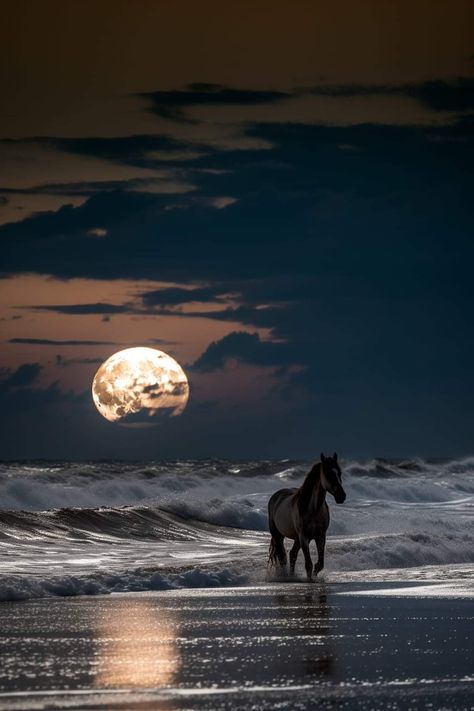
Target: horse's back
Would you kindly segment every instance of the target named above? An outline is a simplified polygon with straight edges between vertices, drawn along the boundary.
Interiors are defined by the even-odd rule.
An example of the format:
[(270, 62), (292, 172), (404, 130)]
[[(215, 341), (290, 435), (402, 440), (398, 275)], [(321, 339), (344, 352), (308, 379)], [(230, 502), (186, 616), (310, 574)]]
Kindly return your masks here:
[(285, 499), (292, 496), (297, 492), (296, 488), (291, 489), (287, 488), (285, 489), (281, 489), (277, 491), (271, 496), (269, 500), (268, 505), (269, 514), (274, 511), (277, 506)]

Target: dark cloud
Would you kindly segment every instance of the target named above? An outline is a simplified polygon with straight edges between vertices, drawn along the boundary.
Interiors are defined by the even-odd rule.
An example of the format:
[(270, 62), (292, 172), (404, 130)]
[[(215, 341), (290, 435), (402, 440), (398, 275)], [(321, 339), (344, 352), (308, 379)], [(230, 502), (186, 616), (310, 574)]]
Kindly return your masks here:
[[(3, 273), (33, 272), (61, 277), (120, 278), (166, 281), (184, 285), (158, 290), (146, 290), (129, 304), (44, 305), (44, 309), (69, 314), (153, 313), (241, 324), (235, 333), (210, 345), (195, 362), (191, 374), (198, 379), (223, 367), (231, 359), (254, 365), (287, 368), (281, 379), (299, 399), (290, 408), (288, 395), (257, 410), (246, 422), (248, 439), (258, 452), (258, 437), (280, 437), (294, 447), (317, 432), (319, 438), (342, 439), (355, 450), (373, 452), (375, 441), (381, 453), (466, 451), (471, 438), (472, 405), (466, 396), (474, 386), (472, 367), (472, 276), (473, 248), (472, 183), (473, 142), (472, 121), (468, 117), (446, 126), (418, 127), (367, 125), (345, 127), (280, 124), (247, 125), (247, 135), (273, 145), (273, 150), (213, 152), (200, 159), (204, 171), (198, 175), (201, 202), (190, 196), (174, 197), (121, 191), (98, 193), (81, 205), (0, 228)], [(217, 417), (218, 407), (211, 406), (204, 424), (190, 405), (189, 419), (180, 418), (181, 431), (194, 443), (202, 427), (217, 428), (223, 449), (242, 435), (242, 409)], [(234, 195), (238, 202), (220, 211), (203, 203), (219, 195)], [(222, 303), (219, 309), (186, 309), (188, 302)], [(85, 232), (98, 226), (109, 232), (106, 239), (91, 238)], [(24, 338), (13, 342), (51, 345), (62, 342)], [(241, 332), (264, 329), (268, 336)]]
[(78, 394), (71, 391), (63, 391), (57, 381), (46, 387), (37, 386), (36, 381), (43, 368), (37, 363), (24, 363), (15, 370), (4, 369), (0, 382), (0, 426), (2, 433), (2, 455), (7, 458), (26, 458), (37, 455), (39, 447), (46, 443), (45, 455), (50, 456), (47, 449), (58, 444), (58, 432), (66, 418), (75, 418), (81, 411), (86, 411), (90, 400), (90, 390)]
[(196, 371), (207, 372), (223, 368), (228, 360), (235, 359), (249, 364), (265, 366), (286, 364), (297, 357), (293, 346), (286, 343), (275, 343), (262, 341), (258, 335), (245, 332), (232, 332), (219, 341), (212, 342), (201, 356), (195, 362), (192, 367)]
[[(46, 387), (35, 387), (34, 384), (8, 388), (0, 387), (0, 427), (2, 431), (3, 447), (3, 457), (8, 458), (27, 458), (40, 456), (51, 457), (51, 447), (61, 450), (61, 441), (66, 442), (69, 437), (69, 441), (61, 456), (68, 456), (67, 451), (71, 446), (71, 439), (77, 431), (77, 418), (82, 419), (90, 410), (90, 402), (91, 398), (89, 389), (81, 393), (61, 390), (58, 381)], [(77, 451), (79, 457), (80, 445)]]
[(459, 77), (451, 81), (435, 80), (406, 86), (405, 90), (407, 95), (414, 96), (430, 108), (437, 111), (466, 111), (474, 109), (474, 78), (470, 77)]
[(143, 292), (140, 296), (145, 306), (171, 306), (180, 305), (194, 301), (201, 302), (206, 302), (219, 300), (226, 293), (228, 293), (228, 287), (222, 285), (216, 286), (187, 289), (178, 287), (167, 288)]
[(151, 344), (160, 345), (175, 345), (176, 343), (175, 341), (165, 340), (167, 339), (156, 338), (152, 338), (147, 340), (147, 342)]
[(10, 343), (22, 344), (41, 345), (51, 346), (49, 345), (66, 346), (85, 346), (108, 345), (122, 345), (112, 341), (82, 340), (56, 340), (48, 339), (26, 338), (13, 338), (8, 341)]
[[(116, 163), (138, 167), (156, 167), (156, 161), (148, 156), (154, 151), (176, 151), (189, 150), (189, 144), (169, 136), (159, 135), (134, 135), (130, 136), (111, 137), (63, 138), (51, 136), (22, 139), (0, 139), (0, 143), (7, 146), (22, 146), (26, 141), (30, 146), (34, 144), (47, 149), (54, 149), (68, 153), (99, 158)], [(198, 150), (199, 146), (193, 144), (193, 149)], [(68, 185), (74, 186), (74, 182)], [(210, 149), (206, 147), (208, 153)]]
[(106, 216), (108, 229), (118, 223), (123, 222), (155, 202), (152, 196), (135, 193), (127, 193), (105, 192), (99, 195), (91, 197), (85, 204), (78, 208), (68, 205), (61, 207), (58, 211), (41, 213), (28, 218), (21, 222), (4, 225), (0, 230), (10, 248), (13, 242), (17, 240), (18, 244), (32, 242), (43, 246), (46, 239), (48, 248), (62, 252), (66, 244), (65, 235), (72, 234), (78, 235), (81, 243), (80, 250), (83, 254), (83, 258), (92, 249), (100, 251), (98, 238), (87, 235), (87, 231), (94, 229), (101, 222), (101, 218)]
[(21, 365), (15, 370), (12, 372), (8, 371), (6, 376), (0, 382), (0, 390), (5, 391), (18, 388), (26, 387), (32, 384), (38, 377), (41, 371), (41, 367), (39, 363), (27, 363)]
[(90, 358), (65, 358), (58, 353), (55, 358), (55, 362), (57, 366), (62, 367), (67, 367), (73, 365), (86, 365), (101, 364), (104, 359), (100, 357)]
[[(314, 282), (307, 277), (302, 276), (297, 279), (293, 277), (282, 275), (282, 276), (253, 279), (229, 279), (224, 282), (214, 284), (210, 286), (190, 288), (173, 287), (144, 292), (140, 294), (140, 298), (145, 306), (158, 307), (180, 306), (194, 302), (212, 303), (229, 301), (231, 299), (235, 301), (243, 301), (249, 306), (257, 307), (263, 303), (300, 301), (310, 297), (314, 292)], [(224, 320), (231, 320), (236, 308), (235, 307), (216, 312), (218, 319), (220, 314)], [(182, 311), (181, 313), (190, 315), (191, 312)]]
[(309, 92), (314, 95), (352, 97), (365, 96), (408, 96), (418, 99), (422, 104), (435, 111), (449, 111), (458, 112), (474, 109), (474, 79), (470, 77), (458, 77), (451, 80), (434, 80), (409, 84), (393, 85), (358, 85), (354, 84), (338, 85), (321, 85), (313, 87)]
[(238, 323), (251, 327), (256, 327), (277, 329), (280, 322), (287, 322), (289, 319), (289, 312), (294, 311), (287, 306), (269, 307), (260, 309), (252, 305), (244, 304), (241, 306), (232, 307), (210, 311), (188, 311), (184, 309), (175, 310), (163, 308), (158, 311), (159, 315), (176, 316), (186, 319), (193, 318), (201, 319), (206, 318), (219, 321)]
[(458, 77), (451, 80), (435, 80), (405, 84), (383, 85), (365, 84), (319, 85), (309, 88), (303, 88), (285, 92), (260, 90), (245, 90), (211, 84), (198, 83), (192, 84), (183, 90), (159, 91), (141, 94), (152, 101), (152, 111), (161, 117), (178, 121), (192, 121), (185, 111), (195, 106), (223, 106), (269, 104), (299, 96), (312, 95), (353, 97), (394, 95), (414, 97), (431, 110), (462, 111), (472, 109), (474, 105), (474, 80), (469, 77)]
[[(225, 265), (225, 278), (230, 277), (229, 268), (237, 264), (228, 252), (253, 240), (251, 268), (256, 276), (266, 262), (281, 268), (291, 254), (285, 243), (285, 256), (279, 253), (278, 246), (290, 232), (299, 241), (314, 241), (317, 225), (307, 234), (310, 223), (308, 208), (317, 213), (319, 202), (331, 194), (349, 191), (352, 199), (360, 195), (405, 192), (405, 197), (414, 204), (426, 189), (444, 190), (444, 182), (454, 184), (464, 162), (472, 155), (472, 121), (465, 117), (446, 127), (351, 126), (341, 127), (280, 124), (246, 125), (245, 134), (274, 146), (273, 151), (212, 151), (199, 158), (199, 171), (191, 175), (199, 193), (175, 196), (134, 191), (147, 189), (148, 179), (103, 182), (61, 183), (40, 186), (26, 191), (90, 196), (82, 206), (65, 205), (59, 211), (35, 215), (21, 222), (3, 226), (0, 230), (5, 252), (4, 271), (39, 271), (66, 276), (86, 275), (104, 278), (129, 275), (147, 279), (155, 270), (153, 255), (161, 256), (160, 270), (182, 278), (187, 266), (183, 261), (194, 262), (200, 275), (215, 261), (218, 269)], [(319, 86), (311, 91), (328, 94), (399, 93), (423, 96), (439, 109), (457, 96), (458, 105), (467, 106), (472, 95), (472, 81), (461, 78), (452, 83), (440, 81), (396, 87), (372, 86)], [(112, 158), (119, 162), (143, 165), (150, 161), (149, 150), (161, 146), (182, 145), (151, 136), (110, 139), (65, 139), (60, 143), (64, 150)], [(213, 203), (223, 195), (231, 195), (239, 202), (216, 212)], [(129, 236), (138, 220), (142, 228), (130, 251)], [(42, 247), (37, 255), (21, 247), (27, 241)], [(107, 236), (102, 245), (94, 235), (98, 224)], [(248, 224), (259, 227), (259, 236), (255, 240)], [(267, 243), (271, 238), (273, 253), (269, 261)], [(186, 180), (188, 173), (179, 169), (178, 178)], [(117, 255), (110, 259), (111, 239)], [(214, 260), (205, 256), (215, 247)], [(449, 153), (443, 145), (448, 141), (452, 142)], [(351, 146), (352, 150), (341, 150), (341, 146)], [(199, 225), (199, 235), (194, 230), (193, 225)], [(464, 146), (454, 147), (455, 139)], [(164, 250), (160, 240), (167, 241)]]
[(216, 287), (188, 288), (173, 287), (144, 292), (139, 295), (139, 300), (135, 302), (129, 302), (122, 304), (112, 304), (101, 302), (77, 304), (53, 304), (29, 305), (20, 308), (32, 311), (39, 311), (70, 315), (104, 315), (103, 321), (109, 321), (111, 315), (124, 314), (132, 314), (136, 315), (174, 313), (167, 310), (166, 307), (179, 306), (193, 302), (212, 302), (221, 301), (224, 297), (225, 286)]
[(118, 305), (96, 302), (98, 303), (80, 304), (56, 305), (33, 305), (22, 307), (29, 310), (46, 311), (62, 314), (74, 315), (105, 314), (120, 314), (128, 312), (129, 309), (127, 305)]
[(151, 110), (159, 116), (177, 121), (193, 121), (190, 117), (186, 115), (186, 109), (196, 106), (219, 106), (252, 105), (276, 102), (289, 97), (290, 93), (278, 91), (238, 89), (217, 84), (201, 83), (192, 83), (182, 90), (158, 91), (140, 94), (151, 100)]
[[(111, 192), (116, 191), (147, 193), (154, 194), (162, 191), (167, 195), (175, 194), (180, 195), (193, 189), (193, 185), (184, 182), (191, 173), (191, 169), (185, 170), (172, 169), (172, 171), (144, 178), (135, 178), (120, 180), (81, 181), (42, 184), (32, 188), (16, 189), (0, 188), (3, 192), (17, 195), (58, 195), (66, 197), (83, 196), (91, 196), (97, 193)], [(106, 236), (97, 233), (97, 228), (93, 228), (87, 232), (93, 236)]]

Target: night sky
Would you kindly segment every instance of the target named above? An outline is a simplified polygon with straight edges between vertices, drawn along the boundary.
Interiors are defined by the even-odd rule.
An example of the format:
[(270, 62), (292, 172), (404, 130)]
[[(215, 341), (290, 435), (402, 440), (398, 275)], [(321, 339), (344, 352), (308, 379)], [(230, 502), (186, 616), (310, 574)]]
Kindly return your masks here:
[[(0, 222), (1, 262), (0, 458), (39, 458), (318, 457), (321, 450), (340, 452), (341, 456), (456, 456), (474, 452), (473, 212), (474, 4), (469, 0), (366, 0), (339, 2), (166, 2), (147, 0), (50, 1), (19, 0), (4, 3), (0, 31)], [(128, 429), (102, 419), (91, 400), (90, 384), (101, 361), (122, 348), (141, 345), (159, 347), (180, 361), (190, 378), (190, 402), (184, 414), (151, 429)]]

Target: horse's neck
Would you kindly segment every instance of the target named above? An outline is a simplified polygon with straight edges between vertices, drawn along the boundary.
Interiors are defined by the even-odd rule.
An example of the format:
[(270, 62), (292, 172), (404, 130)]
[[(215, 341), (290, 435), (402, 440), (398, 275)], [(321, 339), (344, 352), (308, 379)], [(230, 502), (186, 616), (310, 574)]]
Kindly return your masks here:
[(312, 510), (318, 510), (324, 503), (326, 496), (326, 492), (321, 483), (321, 464), (319, 463), (313, 467), (311, 471), (307, 475), (299, 491), (299, 508), (301, 512)]

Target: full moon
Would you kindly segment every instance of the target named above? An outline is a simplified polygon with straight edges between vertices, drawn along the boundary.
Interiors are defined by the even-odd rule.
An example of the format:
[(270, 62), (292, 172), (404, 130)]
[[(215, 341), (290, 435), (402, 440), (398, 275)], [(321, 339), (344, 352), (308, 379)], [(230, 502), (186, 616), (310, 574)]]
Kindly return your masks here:
[(107, 359), (96, 372), (92, 385), (92, 396), (99, 413), (111, 422), (139, 426), (157, 424), (163, 418), (181, 415), (186, 407), (189, 395), (189, 387), (187, 378), (179, 363), (166, 353), (156, 349), (145, 347), (136, 347), (119, 351)]

